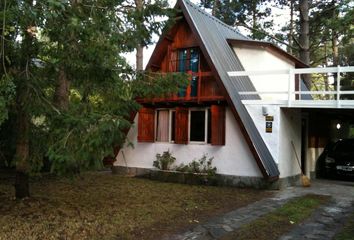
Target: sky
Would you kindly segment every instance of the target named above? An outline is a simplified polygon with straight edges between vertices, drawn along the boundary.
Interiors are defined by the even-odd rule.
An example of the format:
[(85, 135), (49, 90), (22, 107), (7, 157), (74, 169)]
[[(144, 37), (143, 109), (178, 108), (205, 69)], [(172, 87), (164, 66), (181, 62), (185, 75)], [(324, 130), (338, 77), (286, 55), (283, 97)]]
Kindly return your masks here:
[[(285, 23), (289, 21), (289, 10), (287, 9), (282, 9), (275, 7), (271, 7), (272, 11), (272, 15), (270, 17), (274, 19), (274, 28), (280, 30), (281, 26)], [(144, 49), (144, 57), (143, 59), (144, 69), (152, 54), (156, 44), (159, 38), (156, 34), (153, 38), (153, 44), (150, 45)], [(130, 65), (135, 67), (136, 58), (135, 57), (136, 52), (132, 52), (124, 55)], [(242, 33), (246, 35), (248, 34), (247, 29), (241, 28), (237, 29)], [(169, 4), (171, 7), (175, 6), (176, 2), (176, 0), (169, 0)], [(197, 4), (201, 1), (198, 0), (189, 0), (192, 2), (196, 4)]]

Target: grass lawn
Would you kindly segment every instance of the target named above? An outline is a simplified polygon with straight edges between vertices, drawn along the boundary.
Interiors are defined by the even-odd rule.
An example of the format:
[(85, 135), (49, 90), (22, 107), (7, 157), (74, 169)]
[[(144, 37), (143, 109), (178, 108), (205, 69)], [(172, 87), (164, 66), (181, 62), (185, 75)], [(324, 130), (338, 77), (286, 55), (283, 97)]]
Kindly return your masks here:
[(31, 183), (31, 198), (23, 200), (13, 200), (14, 190), (11, 182), (0, 182), (0, 239), (150, 239), (158, 239), (166, 234), (181, 230), (204, 220), (209, 217), (217, 215), (243, 206), (271, 195), (270, 191), (266, 191), (220, 187), (193, 186), (160, 182), (134, 178), (123, 177), (106, 173), (88, 173), (75, 180), (61, 179), (52, 179), (44, 178)]
[(308, 195), (300, 197), (291, 200), (280, 208), (255, 220), (252, 222), (243, 226), (238, 230), (230, 233), (221, 239), (223, 240), (269, 240), (278, 239), (282, 235), (290, 231), (291, 228), (300, 223), (306, 219), (321, 205), (329, 201), (330, 197), (326, 196), (316, 195)]
[(336, 235), (334, 238), (334, 240), (353, 240), (354, 238), (354, 213), (353, 213), (346, 222), (342, 229)]

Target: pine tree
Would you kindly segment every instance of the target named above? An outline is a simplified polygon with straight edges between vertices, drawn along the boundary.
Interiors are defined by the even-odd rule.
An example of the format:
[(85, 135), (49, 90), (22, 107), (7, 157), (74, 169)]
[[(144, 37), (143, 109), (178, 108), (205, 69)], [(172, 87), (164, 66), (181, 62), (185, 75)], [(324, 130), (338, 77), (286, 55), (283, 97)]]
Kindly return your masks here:
[[(134, 99), (138, 96), (152, 96), (171, 93), (178, 90), (178, 86), (185, 77), (177, 75), (163, 77), (158, 75), (150, 79), (149, 74), (137, 74), (126, 62), (122, 54), (133, 50), (140, 42), (151, 43), (151, 34), (164, 27), (162, 22), (155, 23), (153, 18), (158, 14), (164, 15), (164, 10), (155, 4), (145, 9), (144, 20), (150, 20), (149, 26), (137, 32), (136, 13), (126, 2), (103, 0), (74, 0), (66, 1), (56, 0), (44, 1), (25, 0), (12, 2), (0, 10), (1, 15), (5, 23), (1, 29), (3, 38), (1, 56), (3, 60), (1, 70), (2, 78), (14, 84), (16, 88), (11, 88), (11, 84), (1, 85), (0, 91), (9, 93), (6, 102), (7, 109), (15, 114), (17, 120), (16, 153), (14, 158), (17, 172), (15, 185), (17, 198), (29, 197), (29, 175), (33, 172), (37, 172), (42, 168), (44, 157), (51, 161), (51, 171), (58, 174), (76, 174), (83, 170), (94, 169), (102, 166), (101, 159), (112, 152), (112, 147), (125, 141), (125, 130), (131, 126), (130, 115), (140, 107)], [(11, 89), (15, 97), (11, 99)]]
[(201, 0), (200, 5), (205, 8), (212, 10), (212, 15), (218, 18), (222, 21), (229, 25), (234, 26), (240, 26), (245, 27), (250, 30), (250, 37), (253, 39), (265, 39), (267, 36), (265, 29), (269, 30), (273, 25), (273, 21), (265, 20), (271, 13), (271, 9), (266, 5), (271, 1), (265, 0), (239, 0), (235, 1), (225, 0)]

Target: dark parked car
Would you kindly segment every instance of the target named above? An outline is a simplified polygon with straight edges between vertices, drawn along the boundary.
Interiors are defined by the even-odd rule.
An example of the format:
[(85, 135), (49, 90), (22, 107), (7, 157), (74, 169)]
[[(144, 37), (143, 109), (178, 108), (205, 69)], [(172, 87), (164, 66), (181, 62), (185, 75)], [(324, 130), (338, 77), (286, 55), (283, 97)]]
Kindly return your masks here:
[(354, 139), (344, 139), (336, 142), (328, 144), (323, 152), (318, 159), (317, 163), (316, 172), (319, 177), (324, 177), (347, 176), (354, 176)]

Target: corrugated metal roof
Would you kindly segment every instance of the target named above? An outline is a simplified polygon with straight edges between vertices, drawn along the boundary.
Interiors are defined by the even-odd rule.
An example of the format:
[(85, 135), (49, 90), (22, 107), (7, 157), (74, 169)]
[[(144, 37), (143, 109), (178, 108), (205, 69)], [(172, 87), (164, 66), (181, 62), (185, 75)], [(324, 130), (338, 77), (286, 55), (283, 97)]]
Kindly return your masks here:
[[(242, 104), (240, 95), (237, 93), (240, 91), (256, 91), (251, 81), (248, 77), (234, 77), (231, 79), (226, 72), (233, 71), (243, 71), (244, 69), (240, 61), (235, 53), (226, 40), (231, 39), (250, 40), (232, 27), (227, 25), (199, 8), (188, 0), (179, 0), (178, 4), (183, 4), (182, 8), (192, 21), (207, 52), (226, 90), (227, 91), (239, 117), (240, 118), (258, 156), (268, 177), (278, 177), (280, 173), (276, 164), (270, 152), (257, 129), (252, 119), (244, 105)], [(256, 96), (243, 96), (242, 99), (254, 99)]]

